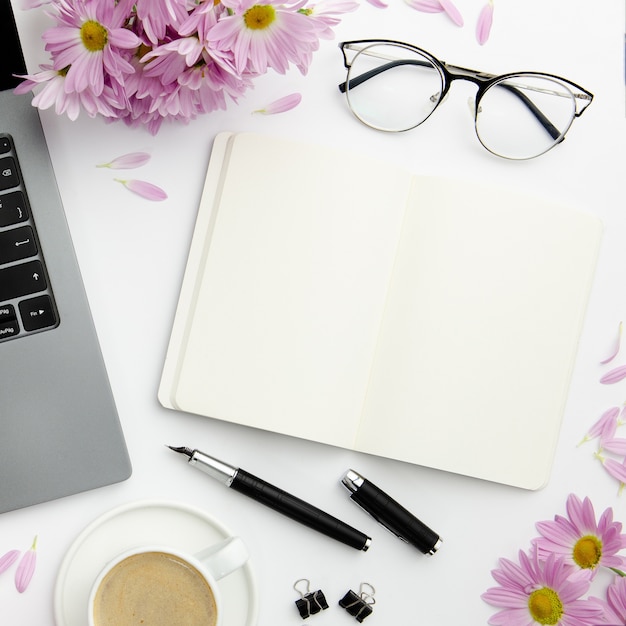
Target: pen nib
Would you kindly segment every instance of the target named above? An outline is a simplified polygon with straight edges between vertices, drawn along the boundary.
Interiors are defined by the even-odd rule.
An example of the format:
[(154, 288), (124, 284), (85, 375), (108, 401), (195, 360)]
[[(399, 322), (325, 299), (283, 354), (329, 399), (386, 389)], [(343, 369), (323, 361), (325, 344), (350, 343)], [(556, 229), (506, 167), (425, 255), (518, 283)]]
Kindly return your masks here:
[(193, 454), (193, 450), (187, 447), (180, 447), (166, 446), (169, 448), (174, 451), (179, 453), (184, 454), (190, 458), (191, 458)]

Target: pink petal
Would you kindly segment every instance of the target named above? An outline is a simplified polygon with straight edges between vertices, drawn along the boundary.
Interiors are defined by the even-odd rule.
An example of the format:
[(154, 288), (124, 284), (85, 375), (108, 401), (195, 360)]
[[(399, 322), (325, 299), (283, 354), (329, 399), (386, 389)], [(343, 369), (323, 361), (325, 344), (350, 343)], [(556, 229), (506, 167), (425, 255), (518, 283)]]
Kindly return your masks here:
[(607, 420), (604, 425), (600, 434), (600, 447), (602, 447), (605, 441), (613, 438), (616, 432), (618, 425), (618, 419), (612, 420)]
[(602, 442), (602, 447), (609, 452), (619, 455), (626, 456), (626, 438), (612, 438), (606, 440)]
[(301, 102), (302, 96), (301, 94), (296, 92), (278, 99), (265, 106), (264, 108), (254, 111), (254, 113), (260, 113), (270, 115), (285, 112), (294, 108)]
[(443, 8), (438, 0), (405, 0), (409, 7), (422, 12), (433, 13), (443, 12)]
[(451, 0), (439, 0), (440, 3), (443, 9), (453, 22), (458, 26), (463, 26), (464, 22), (462, 16), (457, 8)]
[(488, 40), (493, 20), (493, 13), (494, 9), (493, 2), (490, 0), (482, 9), (479, 15), (476, 28), (476, 35), (478, 43), (482, 45)]
[(388, 4), (385, 3), (381, 0), (368, 0), (369, 4), (377, 8), (384, 9), (388, 7)]
[(159, 187), (149, 182), (138, 180), (127, 180), (115, 179), (116, 181), (121, 183), (131, 191), (149, 200), (160, 201), (167, 199), (167, 194)]
[(602, 413), (600, 417), (589, 430), (579, 445), (580, 445), (599, 436), (608, 438), (612, 437), (617, 426), (617, 419), (620, 413), (620, 409), (617, 407), (611, 407)]
[(23, 593), (27, 588), (31, 580), (34, 573), (36, 562), (36, 548), (37, 538), (36, 536), (31, 547), (23, 556), (19, 564), (15, 574), (15, 586), (19, 593)]
[(622, 327), (622, 322), (620, 321), (618, 328), (618, 334), (615, 348), (612, 354), (600, 362), (602, 364), (608, 363), (614, 359), (617, 355), (619, 353), (621, 341)]
[(140, 167), (149, 161), (150, 155), (144, 152), (134, 152), (136, 153), (131, 153), (120, 156), (107, 163), (99, 164), (95, 167), (115, 169), (130, 169)]
[(603, 466), (610, 475), (618, 480), (623, 483), (626, 483), (626, 466), (613, 459), (605, 459), (603, 462)]
[(51, 0), (22, 0), (21, 7), (22, 10), (31, 10), (39, 7), (45, 4), (49, 4)]
[(620, 366), (606, 373), (600, 380), (600, 383), (607, 384), (612, 384), (620, 381), (626, 378), (626, 366)]
[(0, 574), (1, 574), (11, 567), (18, 558), (21, 552), (18, 550), (12, 550), (0, 557)]

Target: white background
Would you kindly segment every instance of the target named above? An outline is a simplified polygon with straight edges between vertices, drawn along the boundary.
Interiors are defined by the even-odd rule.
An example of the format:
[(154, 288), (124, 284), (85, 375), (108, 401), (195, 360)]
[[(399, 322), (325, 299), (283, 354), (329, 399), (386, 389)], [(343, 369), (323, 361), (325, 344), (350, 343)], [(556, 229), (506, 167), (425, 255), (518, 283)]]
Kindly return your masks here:
[[(626, 522), (626, 499), (592, 454), (595, 445), (575, 446), (604, 409), (626, 401), (626, 382), (608, 387), (597, 382), (605, 369), (598, 362), (611, 352), (619, 321), (626, 315), (626, 215), (623, 197), (624, 160), (624, 5), (616, 0), (598, 3), (579, 0), (496, 1), (491, 40), (481, 48), (476, 42), (473, 28), (483, 0), (456, 0), (467, 24), (459, 29), (442, 14), (417, 13), (399, 0), (382, 11), (364, 2), (336, 28), (336, 41), (323, 41), (306, 78), (296, 71), (285, 76), (268, 74), (235, 106), (184, 125), (165, 125), (157, 136), (83, 116), (73, 123), (48, 111), (41, 115), (134, 469), (132, 477), (124, 483), (0, 516), (0, 552), (28, 546), (34, 534), (39, 534), (38, 566), (29, 590), (19, 596), (7, 574), (0, 578), (0, 623), (12, 626), (53, 624), (53, 592), (57, 571), (74, 538), (94, 518), (120, 504), (146, 498), (170, 499), (201, 506), (245, 539), (251, 551), (261, 593), (259, 626), (287, 626), (301, 622), (294, 605), (293, 581), (305, 576), (325, 592), (332, 609), (310, 619), (317, 624), (350, 624), (352, 619), (334, 604), (346, 591), (366, 580), (377, 588), (375, 612), (366, 622), (371, 625), (418, 624), (434, 626), (485, 624), (494, 610), (479, 598), (494, 582), (490, 574), (500, 556), (514, 559), (536, 534), (534, 523), (564, 513), (568, 493), (591, 497), (598, 513), (611, 506), (618, 520)], [(604, 222), (605, 234), (551, 480), (542, 491), (529, 492), (165, 410), (157, 403), (156, 393), (212, 141), (219, 130), (257, 130), (347, 147), (406, 165), (415, 172), (452, 175), (527, 189), (596, 213)], [(466, 103), (474, 87), (456, 83), (444, 106), (423, 127), (406, 134), (388, 135), (369, 130), (352, 118), (336, 86), (345, 76), (337, 41), (369, 37), (400, 39), (420, 46), (446, 61), (497, 73), (519, 70), (539, 70), (564, 76), (594, 92), (596, 98), (560, 147), (534, 161), (511, 162), (491, 156), (476, 141)], [(359, 553), (280, 516), (187, 467), (165, 444), (198, 447), (307, 499), (373, 536), (373, 546), (368, 553)], [(338, 480), (351, 467), (378, 483), (445, 538), (438, 555), (428, 559), (386, 532), (350, 502)], [(152, 161), (132, 175), (160, 184), (170, 196), (165, 202), (151, 204), (112, 181), (116, 173), (94, 166), (131, 151), (150, 151)], [(23, 13), (13, 1), (30, 71), (47, 60), (40, 34), (51, 23), (41, 11)], [(291, 112), (271, 117), (250, 114), (273, 100), (294, 90), (303, 93), (303, 103)], [(597, 594), (609, 578), (600, 576)], [(626, 350), (613, 364), (626, 362)], [(311, 185), (325, 184), (312, 175)]]

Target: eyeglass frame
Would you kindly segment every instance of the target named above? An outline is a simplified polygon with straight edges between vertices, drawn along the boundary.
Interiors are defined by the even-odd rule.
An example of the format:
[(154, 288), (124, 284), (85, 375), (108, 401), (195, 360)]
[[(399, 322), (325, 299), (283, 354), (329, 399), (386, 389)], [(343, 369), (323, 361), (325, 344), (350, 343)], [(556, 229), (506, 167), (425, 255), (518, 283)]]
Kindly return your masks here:
[[(530, 71), (520, 71), (497, 75), (455, 65), (440, 60), (425, 50), (416, 46), (395, 40), (377, 39), (364, 39), (339, 42), (339, 46), (343, 55), (345, 67), (348, 73), (347, 80), (338, 85), (339, 91), (346, 94), (349, 108), (358, 120), (373, 129), (388, 132), (406, 132), (423, 124), (434, 112), (444, 100), (454, 80), (464, 80), (474, 83), (477, 87), (473, 110), (475, 132), (480, 143), (488, 151), (503, 158), (515, 159), (497, 153), (483, 143), (476, 126), (480, 102), (485, 93), (495, 84), (519, 76), (527, 76), (550, 79), (563, 83), (571, 93), (574, 103), (574, 113), (568, 125), (563, 131), (559, 131), (525, 94), (508, 85), (503, 85), (516, 95), (529, 109), (553, 139), (553, 143), (545, 150), (536, 155), (523, 158), (534, 158), (547, 152), (563, 141), (575, 118), (580, 117), (591, 103), (594, 97), (592, 93), (574, 82), (554, 74)], [(363, 120), (354, 110), (350, 104), (348, 93), (353, 83), (357, 86), (390, 68), (384, 65), (366, 72), (354, 78), (350, 78), (350, 71), (355, 57), (374, 44), (393, 45), (411, 50), (425, 57), (440, 74), (442, 88), (435, 106), (421, 121), (407, 128), (395, 130), (378, 127)], [(393, 59), (391, 67), (401, 64), (422, 64), (415, 60), (403, 59)], [(355, 52), (354, 58), (350, 62), (347, 50)], [(363, 48), (353, 48), (358, 45), (363, 45)]]

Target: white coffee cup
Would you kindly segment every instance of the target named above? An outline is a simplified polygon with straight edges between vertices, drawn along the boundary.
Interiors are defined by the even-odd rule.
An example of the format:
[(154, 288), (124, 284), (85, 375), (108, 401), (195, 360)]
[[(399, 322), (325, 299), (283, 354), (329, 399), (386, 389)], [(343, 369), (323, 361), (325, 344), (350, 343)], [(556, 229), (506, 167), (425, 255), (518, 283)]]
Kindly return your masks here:
[(237, 537), (231, 537), (193, 554), (167, 546), (155, 545), (136, 547), (118, 555), (106, 565), (95, 580), (90, 593), (88, 607), (88, 626), (103, 626), (141, 623), (147, 626), (170, 626), (174, 624), (205, 624), (209, 626), (221, 626), (224, 622), (224, 609), (217, 581), (244, 565), (248, 558), (248, 552), (242, 540)]

